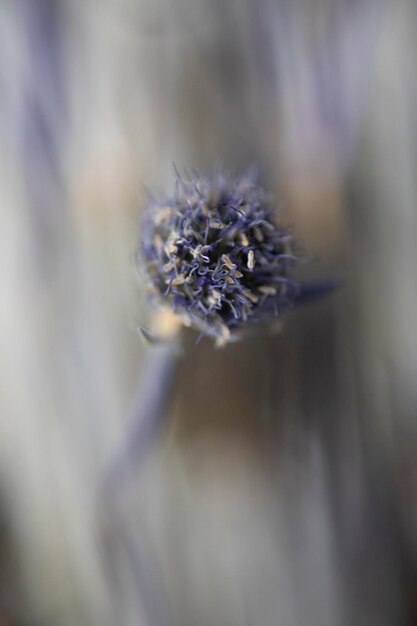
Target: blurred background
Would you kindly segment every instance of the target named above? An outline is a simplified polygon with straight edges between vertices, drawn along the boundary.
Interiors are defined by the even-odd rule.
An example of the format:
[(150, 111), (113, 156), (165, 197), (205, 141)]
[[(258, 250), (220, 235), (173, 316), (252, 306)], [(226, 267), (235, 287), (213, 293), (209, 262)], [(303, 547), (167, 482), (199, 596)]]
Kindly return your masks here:
[[(417, 4), (412, 0), (2, 0), (0, 7), (0, 585), (0, 625), (173, 626), (377, 626), (417, 624), (417, 284), (417, 86), (415, 69)], [(112, 482), (105, 478), (122, 453), (141, 400), (141, 379), (158, 395), (168, 394), (157, 373), (149, 378), (149, 351), (137, 329), (151, 320), (133, 258), (146, 188), (170, 190), (173, 163), (205, 173), (220, 161), (233, 174), (256, 162), (262, 183), (276, 194), (284, 220), (293, 225), (312, 262), (303, 265), (302, 280), (341, 277), (344, 286), (328, 298), (292, 312), (279, 336), (261, 335), (216, 351), (209, 340), (188, 341), (176, 370), (174, 390), (158, 432), (131, 447), (128, 467)]]

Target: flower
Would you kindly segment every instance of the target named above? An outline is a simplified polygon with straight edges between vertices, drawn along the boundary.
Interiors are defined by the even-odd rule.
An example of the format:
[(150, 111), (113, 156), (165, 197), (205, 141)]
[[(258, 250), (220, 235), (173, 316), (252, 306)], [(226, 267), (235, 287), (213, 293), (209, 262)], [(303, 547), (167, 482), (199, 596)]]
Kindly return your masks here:
[(188, 326), (192, 326), (215, 339), (218, 345), (238, 339), (256, 324), (270, 322), (274, 317), (282, 315), (294, 302), (299, 291), (299, 284), (291, 275), (299, 258), (295, 251), (296, 246), (291, 230), (278, 224), (276, 209), (265, 192), (256, 182), (256, 174), (252, 170), (235, 179), (221, 170), (208, 177), (200, 177), (196, 172), (186, 181), (176, 172), (175, 192), (170, 196), (158, 199), (151, 197), (142, 226), (142, 240), (138, 258), (144, 270), (153, 300), (159, 304), (165, 304)]

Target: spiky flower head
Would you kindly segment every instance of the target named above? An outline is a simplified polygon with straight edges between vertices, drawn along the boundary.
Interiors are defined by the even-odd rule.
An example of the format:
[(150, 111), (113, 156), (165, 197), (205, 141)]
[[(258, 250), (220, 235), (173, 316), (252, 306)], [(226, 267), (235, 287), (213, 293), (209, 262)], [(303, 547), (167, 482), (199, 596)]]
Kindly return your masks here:
[(161, 199), (152, 198), (146, 211), (141, 230), (142, 238), (139, 262), (144, 269), (152, 296), (156, 303), (167, 305), (186, 325), (191, 326), (212, 337), (220, 344), (239, 338), (256, 324), (269, 322), (277, 316), (281, 316), (293, 303), (300, 287), (291, 275), (298, 260), (291, 230), (279, 225), (276, 208), (262, 188), (256, 184), (256, 174), (252, 170), (235, 179), (220, 171), (209, 177), (201, 177), (195, 173), (185, 181), (177, 172), (175, 190), (172, 195)]

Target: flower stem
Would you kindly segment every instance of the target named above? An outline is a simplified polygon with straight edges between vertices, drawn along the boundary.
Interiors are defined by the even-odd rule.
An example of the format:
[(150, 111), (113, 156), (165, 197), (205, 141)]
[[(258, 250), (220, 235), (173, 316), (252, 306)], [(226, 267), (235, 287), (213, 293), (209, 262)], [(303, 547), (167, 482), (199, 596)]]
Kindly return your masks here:
[(144, 361), (144, 365), (141, 372), (134, 415), (132, 422), (128, 428), (125, 440), (106, 474), (104, 482), (104, 489), (107, 495), (114, 496), (137, 467), (144, 459), (163, 422), (172, 396), (180, 354), (178, 342), (171, 341), (163, 344), (148, 346)]

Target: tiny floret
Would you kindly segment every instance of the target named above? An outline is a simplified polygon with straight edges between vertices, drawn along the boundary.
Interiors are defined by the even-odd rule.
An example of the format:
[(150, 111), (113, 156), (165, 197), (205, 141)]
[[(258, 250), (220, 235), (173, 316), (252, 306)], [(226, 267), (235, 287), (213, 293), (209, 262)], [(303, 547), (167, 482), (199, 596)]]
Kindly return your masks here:
[(292, 274), (299, 259), (291, 229), (280, 225), (276, 208), (266, 193), (257, 183), (253, 171), (234, 178), (221, 171), (208, 177), (200, 177), (197, 173), (185, 180), (177, 173), (175, 191), (171, 196), (150, 200), (142, 224), (138, 261), (145, 274), (153, 301), (158, 305), (165, 304), (188, 326), (192, 326), (213, 337), (219, 345), (238, 338), (261, 323), (268, 323), (291, 307), (299, 292), (299, 285)]

